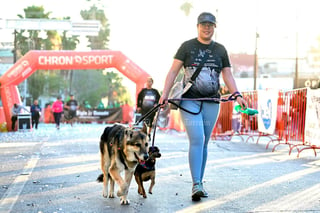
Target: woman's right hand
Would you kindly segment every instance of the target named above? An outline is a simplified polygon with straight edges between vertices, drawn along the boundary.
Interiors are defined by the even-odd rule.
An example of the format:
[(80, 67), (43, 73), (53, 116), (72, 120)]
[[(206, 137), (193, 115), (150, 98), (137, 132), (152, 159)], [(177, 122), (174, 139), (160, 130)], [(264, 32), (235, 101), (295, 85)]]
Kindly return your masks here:
[(159, 107), (164, 108), (168, 105), (168, 96), (164, 95), (162, 95), (159, 100), (159, 104), (163, 104)]

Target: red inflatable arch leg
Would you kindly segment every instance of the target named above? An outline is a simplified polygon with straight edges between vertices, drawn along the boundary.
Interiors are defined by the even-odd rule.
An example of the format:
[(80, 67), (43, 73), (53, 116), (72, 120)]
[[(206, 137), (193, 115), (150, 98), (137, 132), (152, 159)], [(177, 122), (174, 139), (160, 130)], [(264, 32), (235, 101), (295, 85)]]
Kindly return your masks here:
[(21, 104), (21, 101), (19, 92), (17, 86), (4, 86), (6, 87), (1, 87), (0, 91), (1, 93), (1, 100), (2, 100), (5, 117), (5, 119), (7, 123), (7, 127), (10, 132), (11, 128), (11, 110), (15, 102), (16, 103)]

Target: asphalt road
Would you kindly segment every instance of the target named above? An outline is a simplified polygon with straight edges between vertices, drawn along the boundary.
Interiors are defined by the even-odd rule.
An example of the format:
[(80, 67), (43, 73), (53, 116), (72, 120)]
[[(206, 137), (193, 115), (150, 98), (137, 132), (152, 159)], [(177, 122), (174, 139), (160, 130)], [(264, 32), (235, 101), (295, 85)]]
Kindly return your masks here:
[[(157, 162), (156, 169), (156, 183), (152, 195), (148, 194), (146, 199), (137, 194), (137, 185), (133, 179), (129, 191), (129, 197), (131, 204), (127, 206), (121, 206), (119, 198), (109, 199), (102, 197), (102, 184), (95, 181), (100, 172), (99, 138), (105, 126), (101, 124), (77, 124), (73, 128), (68, 125), (64, 124), (58, 132), (52, 124), (40, 124), (39, 129), (35, 131), (0, 133), (0, 212), (7, 212), (18, 213), (23, 212), (48, 213), (77, 212), (81, 213), (120, 212), (155, 213), (170, 212), (320, 212), (320, 158), (314, 156), (312, 150), (303, 151), (298, 159), (294, 151), (289, 157), (287, 145), (278, 146), (275, 152), (271, 151), (272, 147), (265, 149), (268, 139), (260, 139), (258, 144), (251, 141), (245, 142), (238, 137), (234, 137), (231, 141), (210, 141), (209, 150), (209, 155), (204, 185), (209, 193), (209, 197), (197, 202), (191, 202), (191, 181), (188, 164), (188, 143), (184, 133), (157, 131), (155, 143), (160, 149), (162, 156)], [(149, 182), (145, 182), (145, 188), (149, 187)]]

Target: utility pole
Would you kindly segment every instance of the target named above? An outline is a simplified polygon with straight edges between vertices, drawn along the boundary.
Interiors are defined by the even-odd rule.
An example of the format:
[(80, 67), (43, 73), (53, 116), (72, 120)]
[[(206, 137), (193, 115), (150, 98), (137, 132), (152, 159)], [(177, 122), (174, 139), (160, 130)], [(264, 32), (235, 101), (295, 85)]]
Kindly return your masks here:
[(295, 65), (295, 75), (294, 79), (295, 77), (294, 84), (294, 89), (297, 89), (298, 87), (298, 82), (299, 74), (298, 76), (299, 68), (299, 62), (298, 47), (298, 32), (296, 32), (296, 50)]
[(297, 27), (298, 23), (298, 7), (296, 10), (296, 36), (295, 43), (296, 47), (295, 62), (295, 70), (294, 89), (297, 89), (298, 87), (298, 82), (299, 74), (298, 76), (299, 68), (299, 60), (298, 43), (298, 25)]
[(256, 29), (255, 41), (255, 45), (254, 58), (254, 85), (253, 89), (256, 90), (257, 86), (256, 85), (258, 69), (258, 59), (257, 50), (259, 34), (258, 33)]
[(17, 59), (17, 32), (18, 31), (14, 30), (14, 43), (13, 58), (13, 63), (16, 63)]
[(254, 84), (253, 86), (254, 92), (257, 88), (257, 84), (258, 68), (258, 55), (257, 51), (258, 47), (258, 37), (259, 39), (258, 29), (259, 21), (258, 23), (259, 12), (258, 1), (256, 1), (256, 11), (255, 9), (256, 15), (255, 13), (256, 17), (256, 23), (255, 38), (255, 42), (254, 59)]

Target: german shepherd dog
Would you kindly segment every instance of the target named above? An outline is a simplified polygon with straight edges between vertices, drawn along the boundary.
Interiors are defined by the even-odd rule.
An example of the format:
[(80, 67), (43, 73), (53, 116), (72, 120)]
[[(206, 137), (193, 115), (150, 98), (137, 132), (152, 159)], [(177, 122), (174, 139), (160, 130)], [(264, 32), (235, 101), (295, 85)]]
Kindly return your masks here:
[(135, 170), (134, 175), (135, 175), (135, 179), (138, 185), (138, 193), (144, 197), (144, 198), (148, 198), (147, 197), (145, 190), (143, 186), (143, 181), (146, 181), (151, 180), (151, 182), (149, 188), (149, 194), (152, 194), (152, 190), (154, 185), (155, 185), (155, 168), (156, 158), (160, 158), (161, 154), (159, 148), (156, 146), (151, 146), (153, 147), (149, 147), (149, 158), (144, 162), (146, 163), (139, 163)]
[[(97, 179), (98, 182), (103, 182), (103, 196), (105, 197), (114, 198), (114, 183), (118, 183), (119, 189), (116, 196), (120, 197), (120, 203), (123, 205), (127, 205), (131, 203), (127, 198), (129, 188), (136, 166), (141, 162), (145, 161), (148, 157), (148, 138), (146, 125), (141, 129), (134, 129), (117, 124), (106, 128), (101, 136), (100, 142), (101, 164), (102, 173)], [(120, 176), (122, 171), (125, 171), (124, 179)], [(110, 180), (110, 190), (108, 195), (108, 186)]]

